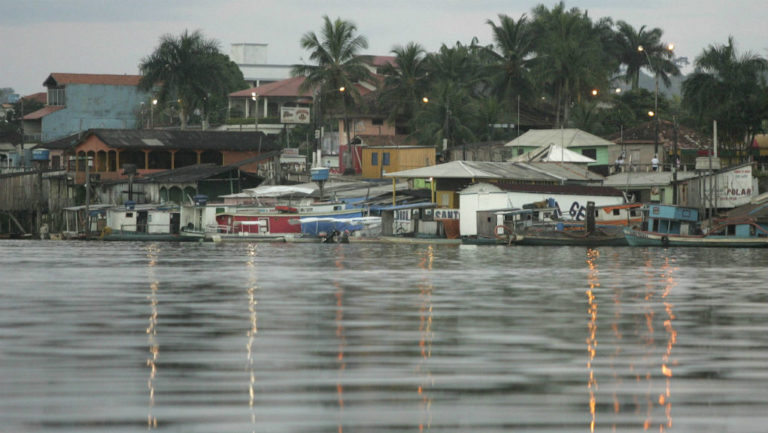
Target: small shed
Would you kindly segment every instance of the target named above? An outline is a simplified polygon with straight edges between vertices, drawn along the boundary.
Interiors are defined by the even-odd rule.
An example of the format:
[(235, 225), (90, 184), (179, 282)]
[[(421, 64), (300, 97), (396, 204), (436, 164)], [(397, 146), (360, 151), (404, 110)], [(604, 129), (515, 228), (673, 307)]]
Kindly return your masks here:
[(434, 146), (366, 146), (361, 148), (361, 158), (362, 176), (365, 178), (377, 179), (382, 178), (384, 174), (430, 166), (434, 165), (436, 160), (436, 154)]

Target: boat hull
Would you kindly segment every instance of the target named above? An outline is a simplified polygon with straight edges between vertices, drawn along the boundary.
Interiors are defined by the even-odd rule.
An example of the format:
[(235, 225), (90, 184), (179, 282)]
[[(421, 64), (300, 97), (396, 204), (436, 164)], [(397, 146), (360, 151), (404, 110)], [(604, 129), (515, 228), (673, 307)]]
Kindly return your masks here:
[(648, 246), (671, 247), (714, 247), (737, 248), (763, 248), (768, 247), (768, 237), (743, 237), (729, 236), (683, 235), (667, 234), (629, 229), (625, 229), (625, 238), (630, 246)]

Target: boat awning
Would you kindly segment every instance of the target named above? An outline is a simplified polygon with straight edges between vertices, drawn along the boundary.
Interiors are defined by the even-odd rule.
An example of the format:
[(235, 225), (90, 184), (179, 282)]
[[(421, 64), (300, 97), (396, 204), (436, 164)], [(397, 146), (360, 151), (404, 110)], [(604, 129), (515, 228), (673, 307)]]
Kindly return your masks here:
[(309, 195), (315, 192), (314, 188), (285, 185), (273, 185), (269, 186), (261, 186), (256, 188), (246, 189), (241, 193), (220, 196), (223, 198), (238, 198), (261, 197), (280, 197), (294, 195)]
[(434, 208), (438, 205), (436, 203), (426, 202), (422, 202), (420, 203), (411, 203), (399, 205), (392, 206), (392, 205), (377, 207), (372, 206), (371, 209), (374, 210), (386, 211), (397, 210), (413, 209), (422, 208)]

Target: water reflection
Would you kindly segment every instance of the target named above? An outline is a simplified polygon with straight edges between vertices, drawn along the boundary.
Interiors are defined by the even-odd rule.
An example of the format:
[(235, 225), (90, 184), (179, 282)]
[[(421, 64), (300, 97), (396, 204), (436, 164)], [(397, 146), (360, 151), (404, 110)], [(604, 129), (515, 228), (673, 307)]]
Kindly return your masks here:
[(146, 249), (147, 251), (146, 255), (149, 260), (147, 267), (147, 273), (150, 284), (150, 292), (147, 298), (149, 301), (150, 310), (149, 323), (146, 331), (148, 338), (149, 356), (146, 361), (149, 371), (149, 378), (147, 383), (149, 391), (149, 397), (147, 421), (147, 426), (148, 430), (157, 429), (158, 421), (153, 412), (155, 404), (155, 386), (154, 384), (157, 372), (157, 362), (159, 355), (159, 345), (157, 339), (158, 301), (158, 289), (159, 283), (155, 274), (155, 269), (160, 249), (157, 244), (149, 244)]
[[(336, 312), (335, 316), (336, 330), (335, 334), (338, 341), (337, 363), (338, 367), (337, 380), (337, 398), (339, 410), (338, 413), (338, 432), (343, 433), (344, 407), (344, 387), (343, 383), (346, 366), (345, 355), (345, 350), (347, 343), (344, 328), (344, 308), (343, 304), (344, 296), (344, 288), (338, 278), (334, 278), (333, 283), (335, 290), (334, 295), (336, 299)], [(344, 268), (345, 249), (343, 244), (336, 245), (336, 259), (334, 263), (337, 270), (334, 274), (341, 275)]]
[(590, 424), (590, 431), (594, 433), (596, 418), (596, 402), (595, 393), (597, 390), (597, 382), (593, 366), (593, 362), (596, 356), (597, 338), (597, 317), (598, 309), (594, 291), (599, 285), (599, 273), (597, 267), (597, 260), (599, 257), (599, 250), (589, 249), (587, 251), (588, 278), (587, 302), (588, 307), (587, 314), (589, 318), (588, 323), (588, 335), (586, 340), (588, 357), (587, 363), (588, 377), (589, 402)]
[(256, 335), (258, 332), (258, 318), (256, 308), (257, 302), (255, 293), (258, 288), (257, 281), (256, 258), (256, 244), (249, 244), (246, 248), (246, 263), (248, 279), (248, 286), (247, 290), (249, 318), (249, 329), (246, 334), (248, 338), (247, 340), (246, 349), (247, 370), (249, 374), (249, 406), (252, 428), (252, 432), (256, 433), (256, 415), (254, 407), (255, 401), (255, 385), (256, 383), (255, 376), (253, 350), (253, 346)]
[[(419, 319), (420, 317), (419, 332), (420, 337), (419, 344), (421, 358), (417, 367), (417, 374), (423, 376), (417, 390), (420, 399), (421, 411), (421, 418), (419, 422), (419, 431), (430, 430), (432, 421), (431, 409), (432, 403), (432, 397), (430, 389), (435, 384), (427, 361), (432, 357), (432, 348), (433, 334), (432, 329), (433, 309), (432, 300), (433, 284), (431, 275), (426, 274), (419, 286), (420, 292), (419, 296), (420, 300)], [(423, 253), (418, 267), (426, 271), (432, 271), (434, 260), (434, 247), (430, 245)]]
[[(672, 355), (679, 334), (674, 326), (675, 316), (674, 305), (670, 300), (678, 283), (676, 273), (679, 269), (669, 256), (660, 257), (645, 255), (641, 272), (642, 278), (634, 284), (627, 284), (621, 281), (626, 270), (622, 267), (607, 270), (618, 275), (607, 290), (600, 290), (602, 281), (598, 267), (601, 254), (596, 250), (588, 250), (586, 263), (588, 267), (586, 296), (587, 318), (587, 384), (589, 403), (590, 431), (595, 431), (600, 420), (601, 408), (607, 409), (604, 417), (613, 432), (634, 424), (627, 416), (638, 416), (641, 429), (664, 431), (672, 427), (672, 398), (673, 378), (672, 367), (677, 364)], [(600, 330), (599, 321), (601, 317), (610, 317), (610, 331), (598, 345)], [(607, 311), (598, 314), (598, 301), (603, 293), (611, 296), (612, 302), (604, 307), (612, 310), (609, 316)], [(599, 377), (604, 389), (609, 389), (610, 401), (607, 394), (602, 394), (598, 385)], [(611, 374), (602, 374), (602, 365), (608, 366)], [(657, 330), (662, 326), (664, 330), (663, 338), (657, 335)], [(607, 363), (599, 362), (602, 355), (607, 355)], [(600, 403), (604, 395), (606, 399), (605, 406)], [(638, 392), (628, 392), (631, 388)]]

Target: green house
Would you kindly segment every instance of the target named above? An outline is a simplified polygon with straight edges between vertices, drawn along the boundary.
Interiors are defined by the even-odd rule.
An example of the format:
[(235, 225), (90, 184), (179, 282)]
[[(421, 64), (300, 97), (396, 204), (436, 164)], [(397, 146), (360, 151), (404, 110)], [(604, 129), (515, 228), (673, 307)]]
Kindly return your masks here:
[(510, 154), (513, 158), (543, 147), (553, 145), (561, 147), (588, 157), (596, 161), (588, 164), (590, 166), (598, 166), (609, 165), (613, 163), (609, 155), (609, 148), (616, 145), (612, 142), (578, 129), (573, 128), (561, 129), (530, 130), (519, 137), (503, 145), (508, 149)]

